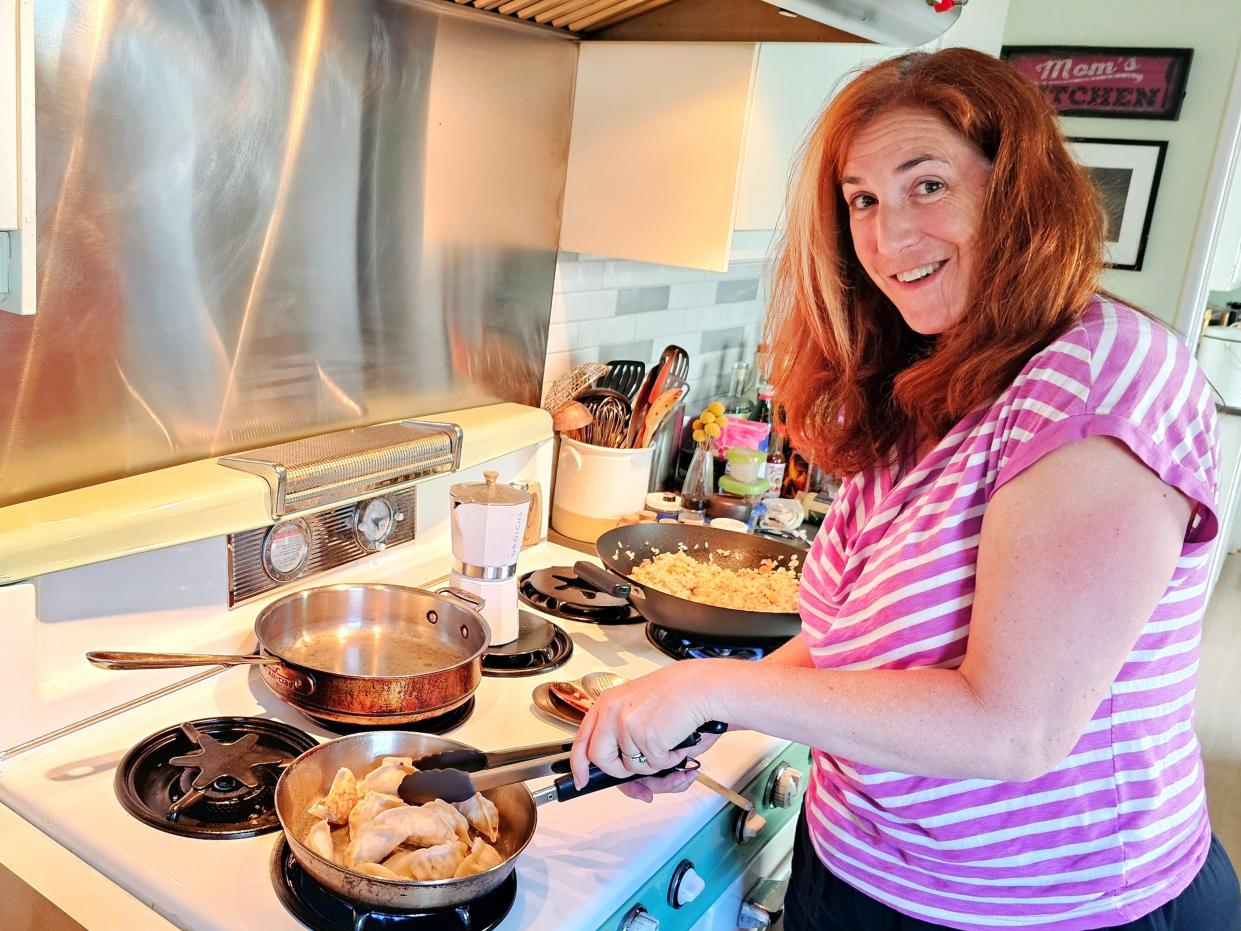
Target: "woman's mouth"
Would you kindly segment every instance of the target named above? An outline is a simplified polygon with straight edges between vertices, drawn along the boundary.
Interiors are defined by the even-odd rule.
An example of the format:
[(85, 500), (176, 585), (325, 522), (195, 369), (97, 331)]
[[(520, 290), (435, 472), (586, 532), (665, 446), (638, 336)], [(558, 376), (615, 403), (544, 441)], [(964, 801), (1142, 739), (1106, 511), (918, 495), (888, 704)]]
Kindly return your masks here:
[(915, 284), (926, 281), (935, 276), (942, 267), (946, 264), (948, 260), (941, 260), (922, 265), (899, 273), (893, 276), (897, 281), (903, 284)]

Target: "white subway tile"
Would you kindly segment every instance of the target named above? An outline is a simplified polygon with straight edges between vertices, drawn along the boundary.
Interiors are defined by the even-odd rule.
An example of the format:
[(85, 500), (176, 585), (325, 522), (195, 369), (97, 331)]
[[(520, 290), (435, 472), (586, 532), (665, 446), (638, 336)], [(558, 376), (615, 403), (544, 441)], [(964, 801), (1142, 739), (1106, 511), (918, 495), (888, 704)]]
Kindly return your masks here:
[(580, 329), (578, 334), (576, 346), (580, 347), (591, 346), (603, 346), (634, 341), (635, 337), (635, 323), (633, 315), (588, 321), (577, 325)]
[(604, 269), (606, 263), (577, 261), (557, 264), (557, 276), (555, 286), (556, 290), (567, 292), (593, 290), (601, 288), (603, 284)]
[(669, 334), (680, 333), (686, 329), (686, 319), (684, 310), (659, 310), (634, 315), (635, 325), (634, 337), (638, 339), (649, 337), (665, 336)]
[(669, 308), (680, 308), (702, 306), (713, 304), (717, 285), (715, 281), (700, 281), (689, 283), (673, 284), (670, 289)]
[(613, 316), (616, 310), (618, 293), (616, 289), (606, 289), (564, 293), (557, 296), (562, 304), (563, 319), (567, 321), (581, 321)]
[(605, 264), (602, 287), (626, 287), (671, 284), (703, 280), (713, 274), (699, 270), (635, 262), (613, 261)]
[(551, 353), (568, 352), (576, 348), (579, 344), (579, 323), (552, 323), (549, 327), (547, 352)]

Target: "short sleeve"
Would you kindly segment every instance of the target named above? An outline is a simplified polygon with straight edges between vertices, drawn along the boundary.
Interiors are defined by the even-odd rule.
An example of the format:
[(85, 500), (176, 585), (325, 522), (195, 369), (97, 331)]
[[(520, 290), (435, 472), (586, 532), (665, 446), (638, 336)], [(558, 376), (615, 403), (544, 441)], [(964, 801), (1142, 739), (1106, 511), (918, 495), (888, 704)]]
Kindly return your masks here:
[(1211, 390), (1192, 355), (1172, 331), (1130, 307), (1100, 300), (1076, 328), (1035, 356), (1009, 390), (997, 424), (998, 466), (992, 493), (1063, 443), (1103, 435), (1121, 442), (1148, 468), (1195, 503), (1195, 513), (1185, 541), (1199, 544), (1211, 542), (1218, 532), (1218, 430)]

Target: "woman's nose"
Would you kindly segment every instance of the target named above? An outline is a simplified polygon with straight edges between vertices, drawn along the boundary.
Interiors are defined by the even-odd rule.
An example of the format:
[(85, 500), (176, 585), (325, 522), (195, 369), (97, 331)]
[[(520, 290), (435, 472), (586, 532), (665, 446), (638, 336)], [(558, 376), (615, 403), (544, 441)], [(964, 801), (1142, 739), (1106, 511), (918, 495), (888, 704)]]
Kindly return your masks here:
[(882, 255), (896, 255), (913, 245), (917, 240), (919, 235), (914, 218), (909, 211), (901, 206), (881, 204), (877, 207), (876, 227), (876, 249)]

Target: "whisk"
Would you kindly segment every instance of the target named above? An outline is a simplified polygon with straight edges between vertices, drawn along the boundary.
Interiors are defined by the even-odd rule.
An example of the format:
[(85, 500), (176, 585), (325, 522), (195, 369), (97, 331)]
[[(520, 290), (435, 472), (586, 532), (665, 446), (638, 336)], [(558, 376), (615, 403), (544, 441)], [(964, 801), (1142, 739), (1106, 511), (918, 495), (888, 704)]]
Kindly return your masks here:
[(610, 396), (584, 398), (582, 403), (590, 409), (594, 418), (593, 422), (573, 432), (573, 438), (588, 444), (612, 448), (619, 448), (623, 446), (627, 434), (630, 410), (625, 398)]

